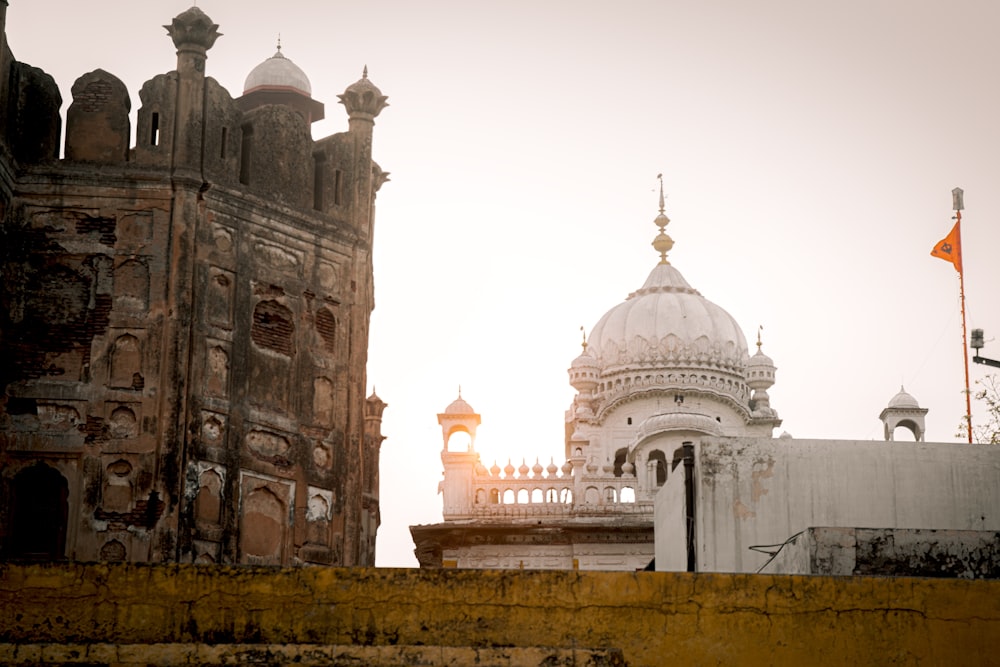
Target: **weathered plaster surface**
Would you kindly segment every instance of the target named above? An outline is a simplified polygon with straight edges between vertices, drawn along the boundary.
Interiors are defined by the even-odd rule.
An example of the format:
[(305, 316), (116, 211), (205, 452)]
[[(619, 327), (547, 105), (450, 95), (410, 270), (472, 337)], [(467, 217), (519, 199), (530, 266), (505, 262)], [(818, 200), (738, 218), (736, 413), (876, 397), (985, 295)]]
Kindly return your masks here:
[(397, 664), (442, 665), (477, 664), (496, 665), (658, 665), (682, 659), (685, 664), (801, 665), (934, 664), (986, 664), (995, 659), (996, 638), (1000, 632), (1000, 582), (940, 579), (616, 572), (524, 571), (202, 567), (197, 565), (73, 564), (20, 566), (0, 565), (0, 662), (7, 664), (238, 664), (283, 664)]

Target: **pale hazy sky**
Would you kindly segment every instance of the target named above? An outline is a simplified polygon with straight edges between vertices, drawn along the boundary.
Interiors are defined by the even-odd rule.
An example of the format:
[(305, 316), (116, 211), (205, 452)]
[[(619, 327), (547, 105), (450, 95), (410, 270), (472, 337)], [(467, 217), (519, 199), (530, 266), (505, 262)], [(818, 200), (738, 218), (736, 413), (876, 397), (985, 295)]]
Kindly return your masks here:
[[(963, 229), (969, 326), (986, 329), (986, 356), (1000, 357), (1000, 4), (994, 0), (756, 0), (596, 2), (390, 0), (382, 2), (199, 0), (224, 35), (209, 53), (207, 72), (238, 97), (248, 71), (272, 54), (280, 31), (284, 54), (305, 70), (328, 118), (313, 126), (316, 138), (347, 129), (346, 117), (335, 96), (359, 77), (364, 64), (391, 104), (376, 121), (374, 155), (392, 179), (379, 193), (375, 251), (376, 301), (369, 354), (369, 383), (388, 404), (383, 425), (382, 513), (377, 562), (385, 566), (416, 566), (407, 525), (440, 521), (441, 435), (435, 419), (458, 391), (484, 416), (476, 444), (486, 461), (563, 459), (563, 414), (572, 397), (565, 370), (579, 351), (579, 332), (641, 285), (655, 261), (656, 174), (663, 172), (674, 247), (669, 258), (693, 286), (736, 317), (752, 345), (758, 324), (764, 326), (764, 348), (779, 368), (770, 401), (795, 437), (882, 440), (878, 414), (902, 384), (927, 408), (927, 440), (952, 442), (965, 405), (957, 273), (928, 252), (952, 228), (951, 188), (966, 189)], [(8, 38), (15, 56), (54, 75), (66, 100), (74, 78), (99, 67), (118, 75), (131, 90), (134, 110), (142, 82), (175, 66), (174, 47), (161, 26), (192, 4), (185, 0), (10, 0)]]

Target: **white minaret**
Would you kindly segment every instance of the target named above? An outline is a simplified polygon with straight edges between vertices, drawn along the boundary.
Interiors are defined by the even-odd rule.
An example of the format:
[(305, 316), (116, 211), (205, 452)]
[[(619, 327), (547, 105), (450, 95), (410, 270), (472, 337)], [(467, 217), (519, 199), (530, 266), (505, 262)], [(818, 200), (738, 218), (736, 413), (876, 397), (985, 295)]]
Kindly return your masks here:
[[(446, 520), (470, 516), (474, 502), (473, 478), (476, 468), (480, 463), (479, 456), (474, 449), (476, 429), (481, 422), (481, 417), (461, 396), (460, 388), (458, 398), (449, 405), (444, 412), (438, 414), (438, 421), (442, 428), (443, 446), (441, 457), (444, 470), (443, 480), (438, 487), (443, 496), (443, 516)], [(452, 436), (460, 431), (469, 434), (470, 441), (465, 451), (449, 451), (449, 442)]]

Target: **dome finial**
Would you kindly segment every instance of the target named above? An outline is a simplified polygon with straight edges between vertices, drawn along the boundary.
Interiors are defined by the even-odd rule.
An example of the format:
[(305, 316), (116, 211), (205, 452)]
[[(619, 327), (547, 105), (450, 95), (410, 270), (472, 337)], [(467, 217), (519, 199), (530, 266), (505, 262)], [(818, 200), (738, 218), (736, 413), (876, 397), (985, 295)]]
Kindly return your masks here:
[(582, 347), (585, 353), (588, 345), (584, 326), (580, 325), (580, 329), (582, 337)]
[(362, 80), (363, 79), (367, 79), (368, 77), (368, 71), (367, 64), (365, 64), (363, 68)]
[(665, 199), (663, 187), (663, 183), (662, 172), (657, 175), (659, 182), (659, 213), (663, 214), (665, 210)]
[(673, 246), (673, 240), (665, 232), (665, 227), (670, 221), (664, 212), (665, 206), (665, 197), (663, 189), (663, 176), (661, 172), (657, 176), (660, 185), (659, 198), (659, 213), (654, 220), (654, 224), (659, 228), (659, 233), (652, 243), (653, 247), (660, 255), (660, 264), (669, 264), (665, 256)]
[(277, 42), (277, 52), (280, 53), (281, 51), (281, 37), (280, 33), (278, 33)]
[(759, 325), (757, 335), (757, 340), (756, 344), (759, 352), (761, 350), (762, 344), (761, 333), (763, 329), (763, 325)]
[(461, 386), (459, 383), (458, 388), (458, 398), (461, 398), (461, 392), (462, 394)]

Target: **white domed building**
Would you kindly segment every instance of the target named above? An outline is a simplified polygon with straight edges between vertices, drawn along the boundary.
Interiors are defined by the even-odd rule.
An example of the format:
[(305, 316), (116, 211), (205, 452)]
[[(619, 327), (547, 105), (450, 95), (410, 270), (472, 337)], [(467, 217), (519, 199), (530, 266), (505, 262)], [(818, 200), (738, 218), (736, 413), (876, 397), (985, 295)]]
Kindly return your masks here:
[[(684, 446), (704, 436), (770, 437), (780, 421), (765, 391), (774, 384), (775, 364), (759, 350), (750, 358), (743, 330), (729, 313), (700, 294), (666, 258), (673, 243), (663, 228), (668, 224), (661, 189), (660, 212), (654, 221), (660, 231), (652, 245), (661, 255), (642, 287), (612, 308), (597, 322), (569, 370), (569, 381), (577, 393), (566, 415), (566, 463), (555, 463), (485, 468), (474, 448), (474, 433), (481, 417), (460, 397), (439, 416), (444, 438), (443, 523), (410, 527), (422, 566), (569, 568), (621, 570), (645, 568), (653, 558), (653, 498), (683, 457)], [(456, 430), (469, 433), (472, 441), (464, 451), (449, 451), (448, 442)]]

